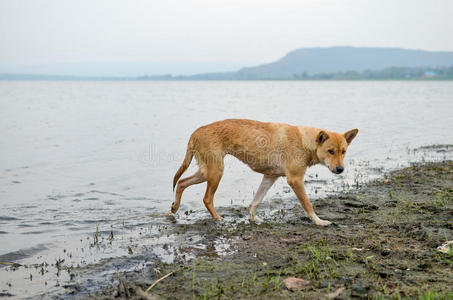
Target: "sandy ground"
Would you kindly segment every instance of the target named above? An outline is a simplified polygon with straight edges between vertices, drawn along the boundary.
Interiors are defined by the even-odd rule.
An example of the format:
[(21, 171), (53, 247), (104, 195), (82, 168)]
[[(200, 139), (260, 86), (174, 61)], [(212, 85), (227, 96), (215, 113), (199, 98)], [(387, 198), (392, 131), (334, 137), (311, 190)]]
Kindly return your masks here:
[[(304, 216), (299, 206), (280, 211), (275, 222), (266, 222), (256, 225), (245, 222), (234, 224), (225, 224), (203, 219), (193, 224), (176, 225), (170, 230), (184, 234), (196, 232), (202, 236), (206, 247), (198, 252), (195, 259), (185, 259), (184, 255), (175, 259), (173, 264), (160, 263), (139, 271), (118, 274), (117, 278), (100, 290), (82, 297), (109, 298), (115, 297), (161, 299), (330, 299), (347, 299), (354, 297), (369, 299), (406, 298), (429, 299), (453, 299), (453, 252), (441, 253), (437, 247), (453, 239), (453, 161), (445, 161), (437, 163), (419, 164), (392, 173), (384, 178), (353, 191), (325, 198), (316, 202), (315, 209), (321, 217), (333, 221), (333, 225), (326, 227), (316, 227)], [(289, 290), (282, 281), (290, 276), (310, 281), (298, 291)], [(213, 244), (221, 236), (230, 246), (228, 255), (218, 255)], [(145, 296), (142, 292), (154, 282), (170, 272), (174, 273), (154, 286)], [(180, 245), (181, 249), (194, 252), (189, 245)], [(231, 214), (244, 212), (231, 210)]]

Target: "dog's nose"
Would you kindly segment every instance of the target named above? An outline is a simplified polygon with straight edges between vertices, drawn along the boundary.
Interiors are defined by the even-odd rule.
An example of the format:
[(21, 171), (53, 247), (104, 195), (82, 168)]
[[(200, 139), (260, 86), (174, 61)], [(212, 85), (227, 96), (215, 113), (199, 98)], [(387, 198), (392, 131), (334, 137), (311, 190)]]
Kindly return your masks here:
[(337, 166), (336, 169), (337, 174), (339, 174), (343, 172), (344, 171), (344, 167), (340, 166)]

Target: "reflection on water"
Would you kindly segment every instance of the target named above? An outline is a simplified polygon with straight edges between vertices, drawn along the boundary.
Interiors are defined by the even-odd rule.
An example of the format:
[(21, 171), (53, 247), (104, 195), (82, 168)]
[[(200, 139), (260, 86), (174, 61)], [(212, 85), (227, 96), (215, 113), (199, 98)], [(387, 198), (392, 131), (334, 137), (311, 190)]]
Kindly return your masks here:
[[(111, 274), (119, 269), (136, 268), (145, 264), (138, 255), (144, 251), (170, 262), (175, 256), (222, 255), (229, 247), (219, 239), (206, 250), (196, 233), (184, 236), (161, 234), (176, 224), (160, 215), (169, 208), (173, 198), (171, 186), (174, 173), (181, 164), (191, 132), (201, 125), (224, 118), (245, 118), (319, 127), (341, 132), (357, 127), (361, 131), (348, 150), (345, 173), (337, 177), (321, 166), (311, 167), (306, 178), (307, 191), (312, 199), (329, 193), (355, 187), (392, 169), (404, 166), (414, 161), (452, 159), (452, 146), (426, 147), (434, 144), (453, 145), (453, 101), (453, 83), (447, 82), (142, 82), (0, 82), (0, 199), (2, 207), (0, 214), (0, 261), (13, 261), (29, 266), (13, 268), (9, 264), (0, 269), (0, 285), (14, 295), (35, 295), (52, 288), (58, 293), (62, 286), (71, 282), (71, 266), (81, 266), (114, 257), (136, 257), (136, 261), (104, 267), (103, 274)], [(224, 177), (215, 198), (216, 207), (227, 208), (235, 207), (238, 211), (223, 210), (226, 222), (245, 221), (248, 216), (244, 209), (250, 202), (262, 177), (231, 157), (226, 157)], [(185, 191), (176, 221), (178, 225), (187, 224), (210, 218), (201, 201), (205, 186), (200, 184)], [(273, 220), (282, 207), (298, 203), (284, 180), (279, 179), (257, 213), (265, 220)], [(30, 276), (28, 284), (18, 284)], [(195, 171), (194, 162), (187, 174)], [(65, 272), (60, 272), (60, 266), (65, 266)], [(268, 205), (271, 200), (276, 206)]]

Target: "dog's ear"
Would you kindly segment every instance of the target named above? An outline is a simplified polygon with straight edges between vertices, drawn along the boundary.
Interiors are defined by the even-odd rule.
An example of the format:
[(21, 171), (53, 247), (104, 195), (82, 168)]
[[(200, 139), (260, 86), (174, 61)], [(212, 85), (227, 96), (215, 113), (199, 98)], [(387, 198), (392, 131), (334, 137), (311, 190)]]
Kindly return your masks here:
[(317, 139), (316, 137), (316, 142), (320, 145), (322, 145), (329, 137), (329, 136), (325, 131), (321, 130), (318, 134)]
[(355, 138), (358, 133), (358, 129), (354, 129), (350, 130), (344, 133), (344, 136), (348, 144), (350, 144), (354, 138)]

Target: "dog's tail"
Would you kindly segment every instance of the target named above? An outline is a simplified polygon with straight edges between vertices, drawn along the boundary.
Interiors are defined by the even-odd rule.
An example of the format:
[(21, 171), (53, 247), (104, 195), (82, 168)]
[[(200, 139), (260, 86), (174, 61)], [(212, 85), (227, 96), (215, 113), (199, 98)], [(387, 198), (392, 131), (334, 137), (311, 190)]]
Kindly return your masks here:
[(179, 179), (189, 166), (191, 162), (193, 157), (192, 144), (192, 140), (190, 140), (188, 144), (186, 154), (183, 162), (179, 169), (177, 171), (174, 177), (173, 182), (173, 192)]

